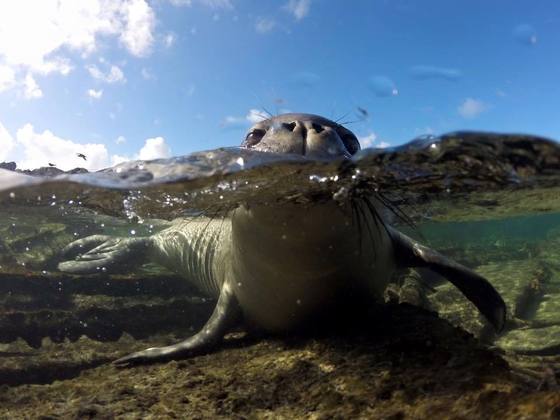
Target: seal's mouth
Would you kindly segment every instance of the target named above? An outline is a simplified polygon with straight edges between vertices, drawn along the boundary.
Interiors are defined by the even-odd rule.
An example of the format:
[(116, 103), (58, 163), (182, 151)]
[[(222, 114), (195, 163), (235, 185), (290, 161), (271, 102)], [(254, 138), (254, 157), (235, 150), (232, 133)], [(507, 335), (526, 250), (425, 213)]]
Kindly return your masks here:
[(360, 149), (359, 143), (356, 137), (351, 131), (340, 125), (323, 117), (307, 114), (283, 114), (257, 123), (250, 129), (241, 147), (267, 152), (296, 154), (305, 156), (314, 159), (326, 159), (349, 158)]

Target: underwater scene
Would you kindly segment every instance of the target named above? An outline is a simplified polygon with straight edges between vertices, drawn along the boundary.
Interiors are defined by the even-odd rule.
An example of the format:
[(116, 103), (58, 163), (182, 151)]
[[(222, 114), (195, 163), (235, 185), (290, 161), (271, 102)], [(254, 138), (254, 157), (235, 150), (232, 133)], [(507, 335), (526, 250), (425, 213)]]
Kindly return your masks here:
[[(497, 416), (536, 418), (557, 415), (560, 360), (560, 147), (554, 141), (532, 136), (458, 132), (437, 137), (427, 136), (395, 148), (360, 150), (350, 158), (322, 159), (243, 148), (225, 148), (168, 159), (128, 162), (100, 172), (65, 173), (49, 168), (33, 171), (0, 170), (0, 418), (395, 418)], [(218, 298), (184, 273), (185, 258), (172, 254), (173, 265), (165, 267), (144, 253), (125, 252), (114, 239), (146, 242), (182, 219), (192, 223), (179, 225), (182, 235), (196, 234), (188, 228), (203, 220), (202, 239), (216, 228), (227, 232), (231, 214), (240, 206), (272, 206), (279, 216), (283, 207), (294, 205), (302, 212), (334, 202), (340, 205), (362, 195), (376, 198), (384, 222), (486, 278), (503, 298), (507, 308), (505, 324), (496, 329), (453, 283), (452, 275), (446, 278), (426, 268), (397, 268), (378, 302), (371, 302), (367, 316), (360, 313), (339, 323), (292, 334), (255, 333), (241, 327), (225, 331), (225, 339), (194, 355), (181, 354), (173, 360), (147, 360), (121, 365), (112, 362), (134, 351), (174, 344), (202, 330), (212, 314)], [(361, 226), (366, 235), (375, 235), (374, 227)], [(209, 246), (219, 249), (214, 236)]]

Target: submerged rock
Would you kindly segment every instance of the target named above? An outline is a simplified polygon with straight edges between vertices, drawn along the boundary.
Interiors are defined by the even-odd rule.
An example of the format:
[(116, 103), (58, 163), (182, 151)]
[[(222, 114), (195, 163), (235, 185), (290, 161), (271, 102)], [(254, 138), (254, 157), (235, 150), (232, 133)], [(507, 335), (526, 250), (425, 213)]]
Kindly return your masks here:
[(99, 343), (83, 338), (74, 343), (47, 343), (42, 351), (29, 358), (31, 349), (20, 346), (4, 349), (0, 378), (18, 380), (19, 386), (4, 386), (0, 395), (0, 418), (34, 418), (38, 413), (55, 418), (79, 418), (80, 414), (137, 418), (316, 418), (441, 418), (445, 417), (492, 418), (546, 418), (553, 410), (560, 411), (560, 394), (547, 383), (539, 387), (540, 380), (525, 379), (511, 371), (507, 363), (497, 354), (481, 346), (474, 338), (431, 313), (406, 305), (386, 305), (370, 320), (349, 331), (334, 331), (327, 336), (260, 339), (256, 341), (238, 334), (229, 335), (222, 349), (209, 355), (157, 365), (118, 370), (105, 362), (122, 354), (151, 345), (162, 345), (176, 338), (163, 336), (137, 342), (127, 337), (113, 343)]

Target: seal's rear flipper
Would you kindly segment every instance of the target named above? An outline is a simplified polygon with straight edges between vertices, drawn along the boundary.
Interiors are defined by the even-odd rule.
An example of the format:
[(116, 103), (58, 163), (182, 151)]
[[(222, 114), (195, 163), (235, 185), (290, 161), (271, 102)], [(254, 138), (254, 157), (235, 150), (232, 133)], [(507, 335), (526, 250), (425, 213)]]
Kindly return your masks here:
[(114, 361), (113, 364), (119, 367), (129, 367), (133, 365), (163, 362), (182, 359), (209, 351), (215, 345), (220, 342), (227, 331), (238, 321), (240, 313), (240, 308), (237, 300), (230, 286), (226, 281), (222, 287), (217, 304), (211, 316), (207, 322), (199, 332), (183, 341), (170, 346), (149, 348), (145, 350), (133, 353)]
[(426, 267), (445, 277), (465, 295), (479, 310), (495, 328), (499, 332), (504, 328), (506, 314), (506, 306), (502, 298), (492, 285), (484, 278), (473, 271), (449, 259), (436, 251), (422, 245), (405, 235), (388, 226), (386, 226), (393, 240), (398, 264), (407, 267)]

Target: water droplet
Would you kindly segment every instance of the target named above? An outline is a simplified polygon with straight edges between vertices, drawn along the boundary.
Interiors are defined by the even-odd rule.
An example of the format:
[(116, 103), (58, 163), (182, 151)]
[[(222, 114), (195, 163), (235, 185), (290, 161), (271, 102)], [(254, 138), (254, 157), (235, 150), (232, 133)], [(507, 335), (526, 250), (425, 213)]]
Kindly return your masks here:
[(280, 237), (284, 240), (288, 239), (287, 238), (287, 235), (285, 234), (284, 234)]
[(133, 228), (131, 231), (130, 229), (130, 234), (133, 235), (137, 234), (136, 233), (136, 232)]
[(297, 305), (301, 305), (301, 303), (302, 303), (300, 299), (297, 299), (296, 302)]
[(10, 198), (13, 199), (15, 198), (15, 194), (14, 192), (10, 192), (9, 195)]

